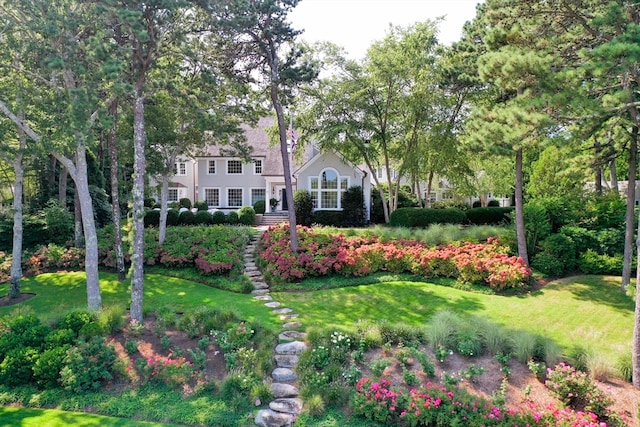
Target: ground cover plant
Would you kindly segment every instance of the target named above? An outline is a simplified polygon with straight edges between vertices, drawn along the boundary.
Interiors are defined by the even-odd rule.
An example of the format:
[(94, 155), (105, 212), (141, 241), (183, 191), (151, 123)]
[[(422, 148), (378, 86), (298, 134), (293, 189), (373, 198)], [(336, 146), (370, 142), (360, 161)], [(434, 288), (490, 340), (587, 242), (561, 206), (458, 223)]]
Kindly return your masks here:
[(307, 277), (318, 276), (328, 276), (336, 274), (347, 276), (362, 276), (382, 271), (397, 273), (410, 273), (426, 278), (450, 277), (464, 283), (483, 284), (495, 290), (522, 289), (527, 285), (531, 272), (518, 257), (508, 255), (509, 249), (494, 238), (490, 238), (484, 243), (453, 243), (436, 247), (428, 247), (416, 240), (381, 241), (376, 237), (346, 237), (340, 234), (335, 235), (316, 233), (312, 228), (298, 227), (299, 250), (297, 254), (292, 253), (288, 240), (288, 225), (271, 228), (263, 234), (259, 244), (260, 253), (259, 258), (266, 278), (276, 281), (299, 281)]

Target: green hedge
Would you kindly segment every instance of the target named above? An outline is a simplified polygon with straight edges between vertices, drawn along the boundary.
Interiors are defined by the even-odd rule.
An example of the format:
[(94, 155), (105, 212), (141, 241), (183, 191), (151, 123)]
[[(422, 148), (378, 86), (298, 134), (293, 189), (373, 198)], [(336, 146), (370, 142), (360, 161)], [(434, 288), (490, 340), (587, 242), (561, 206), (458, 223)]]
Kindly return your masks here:
[(467, 210), (466, 215), (469, 222), (474, 225), (502, 224), (510, 222), (510, 214), (514, 211), (515, 207), (480, 207)]
[(391, 213), (389, 225), (397, 227), (425, 227), (434, 224), (463, 224), (467, 222), (467, 218), (464, 211), (455, 208), (435, 209), (405, 208), (400, 208)]
[(342, 226), (343, 222), (343, 212), (341, 211), (318, 210), (313, 213), (313, 222), (320, 225), (338, 227)]

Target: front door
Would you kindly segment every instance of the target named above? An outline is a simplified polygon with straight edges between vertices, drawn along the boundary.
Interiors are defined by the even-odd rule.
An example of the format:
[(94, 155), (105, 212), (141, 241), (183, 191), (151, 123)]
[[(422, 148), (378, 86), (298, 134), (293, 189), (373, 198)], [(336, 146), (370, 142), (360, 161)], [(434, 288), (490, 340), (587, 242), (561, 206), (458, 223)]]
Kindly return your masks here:
[(286, 193), (286, 188), (285, 188), (281, 190), (281, 209), (284, 211), (288, 210), (288, 205)]

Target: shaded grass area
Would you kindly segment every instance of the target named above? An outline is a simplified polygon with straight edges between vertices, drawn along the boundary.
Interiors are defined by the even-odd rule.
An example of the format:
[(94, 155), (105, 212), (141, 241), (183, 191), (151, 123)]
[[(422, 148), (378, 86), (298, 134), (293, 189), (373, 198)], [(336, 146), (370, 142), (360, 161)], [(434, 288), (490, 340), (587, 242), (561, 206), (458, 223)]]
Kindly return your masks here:
[(145, 267), (145, 272), (153, 274), (157, 274), (170, 277), (174, 277), (199, 283), (219, 289), (237, 293), (249, 294), (253, 289), (253, 285), (247, 276), (243, 275), (236, 277), (231, 277), (216, 275), (210, 275), (204, 274), (193, 267), (189, 268), (170, 268), (157, 265), (155, 266), (149, 266)]
[[(46, 423), (47, 417), (51, 417), (54, 421), (63, 420), (63, 425), (138, 426), (204, 425), (238, 427), (244, 427), (254, 424), (248, 420), (247, 411), (232, 407), (221, 400), (212, 398), (211, 391), (194, 396), (185, 397), (181, 393), (163, 385), (148, 385), (135, 389), (130, 389), (120, 393), (108, 392), (88, 392), (78, 396), (62, 390), (40, 390), (30, 387), (21, 387), (14, 389), (0, 387), (0, 405), (10, 402), (18, 402), (27, 408), (0, 407), (0, 425), (7, 425), (2, 410), (19, 421), (24, 409), (27, 419), (37, 419), (38, 413), (31, 407), (41, 407), (54, 408), (59, 411), (41, 413), (43, 422), (39, 424), (15, 424), (44, 426), (57, 425)], [(83, 424), (85, 418), (92, 420), (102, 420), (98, 415), (82, 413), (86, 408), (91, 408), (91, 411), (106, 416), (119, 418), (113, 419), (106, 418), (105, 423)], [(144, 424), (137, 420), (149, 420), (152, 424)], [(177, 424), (158, 424), (170, 421)]]
[(511, 330), (526, 331), (552, 339), (560, 345), (566, 354), (574, 345), (589, 348), (603, 354), (612, 364), (622, 352), (629, 351), (632, 337), (634, 305), (631, 299), (619, 291), (619, 278), (606, 276), (576, 276), (552, 282), (539, 291), (521, 295), (507, 296), (472, 293), (432, 283), (399, 281), (304, 293), (276, 293), (273, 297), (287, 306), (295, 308), (303, 325), (322, 325), (328, 328), (353, 331), (358, 320), (401, 322), (413, 325), (426, 325), (434, 314), (445, 309), (464, 315), (482, 316)]
[[(154, 274), (146, 274), (144, 285), (144, 311), (149, 312), (166, 305), (171, 305), (178, 313), (205, 304), (210, 304), (232, 309), (242, 313), (246, 320), (262, 322), (267, 327), (278, 326), (277, 320), (261, 302), (254, 300), (247, 295), (228, 292), (190, 281), (182, 279)], [(31, 307), (37, 315), (46, 321), (54, 319), (73, 309), (86, 308), (87, 304), (86, 287), (86, 276), (84, 272), (66, 272), (62, 273), (48, 273), (22, 280), (21, 291), (25, 293), (33, 293), (37, 295), (18, 306)], [(100, 284), (102, 295), (103, 306), (119, 305), (129, 308), (130, 298), (130, 281), (119, 283), (116, 274), (108, 273), (100, 273)], [(8, 314), (17, 306), (0, 307), (0, 316)], [(1, 284), (0, 295), (7, 294), (9, 284)]]
[(51, 409), (44, 410), (19, 408), (15, 407), (0, 407), (0, 418), (3, 426), (12, 427), (40, 427), (44, 426), (51, 427), (63, 427), (71, 425), (76, 426), (124, 427), (155, 427), (174, 426), (169, 424), (163, 424), (128, 420), (120, 418), (108, 417), (83, 413), (77, 413)]

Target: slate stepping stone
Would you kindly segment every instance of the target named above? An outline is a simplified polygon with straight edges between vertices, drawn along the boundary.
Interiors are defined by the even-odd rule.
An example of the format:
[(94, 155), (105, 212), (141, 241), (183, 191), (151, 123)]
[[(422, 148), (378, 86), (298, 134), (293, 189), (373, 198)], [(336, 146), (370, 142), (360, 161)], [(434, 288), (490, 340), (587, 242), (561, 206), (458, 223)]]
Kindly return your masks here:
[(294, 368), (297, 366), (299, 358), (297, 355), (275, 355), (275, 359), (277, 364), (277, 367), (286, 368)]
[(278, 382), (282, 382), (293, 381), (297, 380), (297, 377), (294, 371), (288, 368), (275, 368), (271, 375), (274, 380)]
[(279, 309), (273, 310), (273, 313), (276, 314), (287, 314), (292, 312), (293, 310), (290, 308), (283, 308)]
[(287, 355), (299, 355), (308, 348), (305, 343), (301, 341), (292, 341), (294, 342), (284, 343), (278, 344), (275, 349), (276, 354)]
[(280, 306), (281, 304), (281, 303), (276, 301), (272, 301), (272, 302), (267, 303), (264, 305), (270, 308), (276, 308)]
[(284, 324), (283, 327), (283, 328), (288, 329), (293, 329), (298, 328), (302, 326), (301, 322), (293, 321), (295, 322), (289, 322)]
[(284, 341), (291, 341), (300, 340), (306, 338), (307, 333), (296, 331), (286, 331), (280, 334), (279, 335), (279, 340)]
[(282, 383), (277, 383), (273, 382), (275, 383), (271, 383), (271, 390), (275, 398), (296, 397), (299, 393), (298, 389), (294, 386), (288, 384)]
[(279, 316), (280, 320), (291, 320), (299, 317), (299, 314), (295, 313), (293, 314), (289, 314), (281, 315)]
[(254, 296), (255, 301), (256, 300), (265, 301), (272, 301), (273, 299), (274, 298), (270, 295), (256, 295), (258, 296)]
[(294, 414), (273, 411), (272, 409), (261, 409), (257, 414), (254, 420), (255, 424), (262, 427), (280, 427), (291, 426), (293, 422), (294, 418)]
[(282, 399), (277, 399), (269, 403), (269, 407), (273, 410), (278, 412), (294, 414), (299, 414), (302, 410), (303, 403), (301, 399), (297, 398), (280, 398)]
[(253, 283), (254, 289), (268, 289), (269, 287), (269, 285), (267, 283), (263, 282), (255, 282)]
[(265, 295), (269, 293), (269, 290), (267, 289), (254, 289), (251, 293), (254, 295)]
[(245, 271), (245, 274), (250, 277), (257, 277), (262, 275), (262, 273), (260, 271), (256, 270), (254, 271)]

